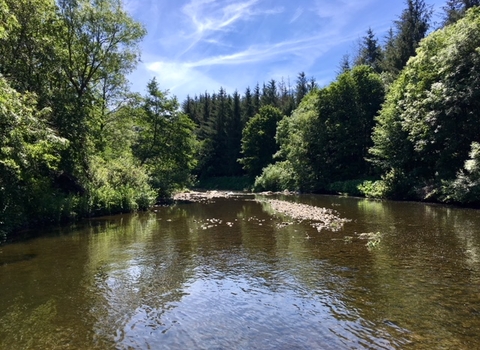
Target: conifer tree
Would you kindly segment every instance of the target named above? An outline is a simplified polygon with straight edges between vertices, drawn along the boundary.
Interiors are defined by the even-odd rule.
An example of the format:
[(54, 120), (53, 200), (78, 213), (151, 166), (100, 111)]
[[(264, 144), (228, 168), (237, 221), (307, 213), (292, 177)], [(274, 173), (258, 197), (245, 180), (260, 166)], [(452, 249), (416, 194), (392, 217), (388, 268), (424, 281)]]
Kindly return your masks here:
[(241, 106), (242, 112), (241, 110), (242, 116), (242, 129), (248, 121), (249, 120), (256, 114), (255, 109), (255, 107), (253, 101), (253, 95), (252, 95), (250, 87), (246, 87), (245, 94), (243, 100), (242, 98)]
[(443, 24), (446, 25), (452, 24), (456, 22), (460, 19), (463, 18), (467, 10), (475, 6), (480, 6), (480, 0), (447, 0), (446, 5), (442, 8), (444, 12), (444, 20)]
[(415, 51), (421, 41), (425, 36), (430, 26), (430, 21), (432, 13), (431, 7), (427, 6), (424, 0), (406, 0), (407, 9), (404, 9), (399, 19), (394, 22), (395, 26), (395, 31), (389, 32), (385, 49), (384, 70), (395, 76), (401, 71), (406, 64), (409, 58), (415, 55)]
[(366, 37), (364, 36), (360, 45), (358, 55), (355, 61), (355, 65), (367, 65), (373, 68), (375, 72), (380, 73), (381, 71), (382, 50), (374, 34), (373, 30), (370, 27), (367, 31)]
[(304, 72), (300, 72), (298, 75), (296, 83), (295, 94), (295, 100), (296, 106), (298, 106), (302, 100), (304, 96), (308, 93), (308, 81), (306, 76)]

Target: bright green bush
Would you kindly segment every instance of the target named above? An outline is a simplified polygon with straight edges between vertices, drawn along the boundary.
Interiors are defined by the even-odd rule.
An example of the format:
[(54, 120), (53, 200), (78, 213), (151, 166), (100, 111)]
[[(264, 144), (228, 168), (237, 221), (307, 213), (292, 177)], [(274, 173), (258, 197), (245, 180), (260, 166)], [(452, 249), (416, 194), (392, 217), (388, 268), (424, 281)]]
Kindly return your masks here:
[(286, 161), (278, 162), (274, 164), (269, 165), (265, 168), (263, 170), (262, 174), (256, 178), (253, 188), (254, 191), (272, 191), (295, 190), (297, 189), (295, 172), (290, 162)]
[(92, 172), (92, 181), (89, 187), (88, 195), (89, 199), (89, 209), (92, 213), (97, 214), (124, 212), (140, 210), (144, 210), (153, 204), (156, 198), (156, 192), (149, 186), (149, 178), (144, 168), (135, 162), (132, 156), (125, 155), (121, 157), (107, 161), (98, 156), (93, 158), (90, 168)]

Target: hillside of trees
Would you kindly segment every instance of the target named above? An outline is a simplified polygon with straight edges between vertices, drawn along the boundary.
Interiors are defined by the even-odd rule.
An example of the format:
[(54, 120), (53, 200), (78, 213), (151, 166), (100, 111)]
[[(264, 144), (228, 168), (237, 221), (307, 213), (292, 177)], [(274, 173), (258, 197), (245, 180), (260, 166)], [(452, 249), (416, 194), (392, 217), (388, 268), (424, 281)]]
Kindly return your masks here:
[(476, 119), (480, 114), (480, 1), (448, 0), (443, 10), (443, 23), (436, 28), (432, 24), (432, 10), (423, 0), (409, 0), (382, 43), (371, 29), (367, 29), (354, 58), (342, 58), (336, 80), (322, 88), (302, 71), (294, 82), (273, 80), (230, 94), (221, 87), (218, 92), (192, 95), (180, 103), (152, 79), (144, 96), (129, 91), (127, 77), (139, 61), (139, 44), (146, 33), (143, 27), (125, 12), (120, 0), (0, 0), (0, 242), (15, 230), (40, 225), (74, 220), (83, 217), (146, 209), (159, 200), (205, 179), (225, 177), (249, 179), (254, 190), (295, 190), (307, 192), (342, 193), (380, 198), (426, 200), (473, 205), (480, 205), (480, 126)]

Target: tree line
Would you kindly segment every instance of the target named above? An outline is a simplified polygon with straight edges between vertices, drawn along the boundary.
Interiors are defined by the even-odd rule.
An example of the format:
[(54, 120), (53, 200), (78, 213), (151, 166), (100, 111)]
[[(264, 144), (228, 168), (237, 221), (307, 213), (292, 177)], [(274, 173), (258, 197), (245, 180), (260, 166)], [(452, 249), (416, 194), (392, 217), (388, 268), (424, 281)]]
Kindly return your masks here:
[(407, 0), (405, 9), (395, 22), (382, 45), (369, 28), (354, 58), (343, 57), (336, 80), (324, 87), (318, 87), (314, 79), (300, 72), (294, 82), (274, 80), (231, 94), (220, 88), (218, 92), (195, 95), (180, 103), (153, 79), (148, 83), (146, 95), (129, 92), (127, 76), (140, 60), (139, 44), (147, 32), (124, 11), (120, 0), (0, 0), (0, 236), (27, 226), (66, 221), (82, 217), (143, 209), (202, 178), (248, 176), (256, 190), (296, 190), (314, 192), (344, 192), (382, 198), (415, 199), (474, 204), (479, 202), (480, 162), (480, 136), (476, 119), (479, 110), (480, 14), (478, 1), (448, 0), (444, 8), (445, 17), (440, 29), (431, 31), (432, 10), (421, 0)]
[(199, 176), (232, 176), (245, 174), (252, 178), (254, 190), (295, 190), (313, 192), (347, 193), (378, 198), (411, 199), (474, 204), (480, 202), (478, 195), (480, 140), (476, 118), (478, 114), (478, 93), (479, 35), (477, 29), (480, 2), (474, 1), (448, 0), (443, 9), (444, 16), (439, 28), (432, 28), (432, 9), (423, 0), (406, 0), (404, 9), (381, 44), (369, 27), (354, 57), (344, 56), (340, 62), (338, 76), (330, 85), (321, 88), (301, 72), (294, 86), (273, 80), (251, 89), (247, 88), (244, 95), (229, 95), (221, 88), (218, 94), (188, 97), (182, 108), (197, 125), (196, 132), (201, 143), (201, 152), (195, 173)]
[[(207, 92), (192, 98), (188, 96), (182, 105), (183, 112), (187, 114), (196, 124), (196, 134), (199, 144), (198, 163), (193, 173), (199, 178), (230, 176), (257, 175), (266, 164), (262, 162), (257, 165), (254, 171), (249, 169), (254, 166), (249, 163), (248, 154), (257, 155), (271, 160), (272, 152), (276, 146), (274, 138), (276, 127), (276, 123), (271, 126), (264, 138), (265, 143), (258, 145), (258, 149), (252, 149), (248, 151), (242, 148), (255, 146), (242, 142), (242, 133), (247, 131), (247, 125), (252, 124), (252, 119), (258, 119), (258, 113), (262, 114), (266, 107), (272, 107), (278, 119), (284, 115), (290, 115), (306, 94), (316, 88), (316, 81), (312, 78), (307, 78), (303, 71), (298, 76), (294, 87), (282, 80), (278, 82), (272, 78), (268, 83), (258, 84), (252, 89), (248, 86), (243, 96), (236, 91), (230, 95), (222, 88), (216, 93), (211, 94)], [(241, 156), (247, 151), (247, 157)], [(263, 133), (265, 129), (257, 131)]]

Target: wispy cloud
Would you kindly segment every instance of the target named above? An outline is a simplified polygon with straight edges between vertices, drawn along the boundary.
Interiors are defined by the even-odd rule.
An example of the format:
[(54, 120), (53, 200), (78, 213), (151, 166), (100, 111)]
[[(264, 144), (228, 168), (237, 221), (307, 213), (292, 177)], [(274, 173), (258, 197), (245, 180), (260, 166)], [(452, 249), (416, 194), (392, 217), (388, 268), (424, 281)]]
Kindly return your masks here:
[(289, 23), (291, 24), (298, 20), (302, 14), (303, 14), (304, 10), (302, 7), (298, 7), (300, 8), (297, 8), (293, 16), (290, 20)]
[(346, 26), (354, 21), (359, 20), (354, 17), (362, 8), (366, 8), (371, 3), (376, 0), (365, 0), (361, 1), (355, 0), (337, 0), (333, 1), (315, 0), (315, 8), (314, 10), (321, 19), (325, 19), (329, 21), (331, 25), (338, 27), (339, 29)]
[(221, 65), (237, 65), (264, 62), (283, 56), (291, 55), (296, 56), (310, 56), (315, 58), (321, 55), (332, 47), (339, 44), (344, 41), (349, 41), (353, 38), (348, 36), (343, 38), (331, 36), (329, 32), (325, 32), (320, 35), (291, 40), (283, 41), (272, 44), (258, 45), (251, 46), (244, 50), (225, 55), (212, 56), (199, 60), (186, 63), (189, 67), (195, 67)]
[(221, 85), (222, 86), (227, 89), (233, 89), (229, 86), (225, 86), (221, 81), (218, 81), (201, 71), (196, 69), (188, 64), (176, 62), (157, 61), (146, 65), (147, 69), (152, 72), (159, 82), (160, 86), (164, 86), (168, 88), (172, 94), (177, 95), (182, 99), (186, 97), (187, 94), (196, 94), (206, 92), (206, 91), (210, 92), (217, 91)]
[(352, 50), (352, 43), (363, 35), (370, 25), (381, 30), (376, 33), (383, 33), (382, 28), (391, 23), (398, 11), (388, 13), (395, 5), (379, 0), (299, 0), (294, 2), (289, 0), (195, 0), (124, 0), (129, 8), (141, 18), (148, 20), (149, 37), (143, 47), (149, 53), (141, 66), (146, 75), (155, 76), (164, 87), (181, 97), (206, 91), (218, 91), (220, 85), (227, 89), (236, 88), (242, 89), (257, 82), (267, 81), (273, 77), (295, 77), (301, 70), (321, 81), (331, 79), (342, 56)]
[(245, 2), (231, 2), (207, 0), (193, 0), (182, 8), (183, 13), (189, 18), (194, 27), (194, 35), (202, 34), (206, 32), (224, 30), (239, 20), (247, 20), (254, 14), (253, 7), (259, 0), (252, 0)]

